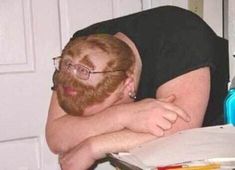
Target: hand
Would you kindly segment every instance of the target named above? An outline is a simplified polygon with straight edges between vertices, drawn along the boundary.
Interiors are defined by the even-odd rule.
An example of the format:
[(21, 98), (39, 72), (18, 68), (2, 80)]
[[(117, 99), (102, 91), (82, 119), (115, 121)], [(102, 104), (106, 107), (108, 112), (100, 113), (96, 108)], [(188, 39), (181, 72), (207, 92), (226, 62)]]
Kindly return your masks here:
[(133, 131), (138, 132), (150, 133), (156, 136), (160, 136), (164, 135), (164, 131), (170, 129), (175, 122), (178, 117), (179, 117), (185, 121), (188, 122), (190, 121), (190, 117), (188, 115), (185, 111), (174, 104), (173, 101), (174, 101), (176, 96), (172, 95), (165, 98), (157, 99), (145, 99), (141, 101), (134, 103), (131, 108), (129, 113), (127, 114), (125, 119), (127, 120), (123, 126)]
[(103, 155), (99, 155), (95, 152), (94, 151), (91, 141), (89, 139), (81, 143), (69, 151), (65, 153), (59, 155), (59, 161), (61, 168), (61, 170), (86, 170), (93, 165), (95, 161), (101, 158), (102, 158)]

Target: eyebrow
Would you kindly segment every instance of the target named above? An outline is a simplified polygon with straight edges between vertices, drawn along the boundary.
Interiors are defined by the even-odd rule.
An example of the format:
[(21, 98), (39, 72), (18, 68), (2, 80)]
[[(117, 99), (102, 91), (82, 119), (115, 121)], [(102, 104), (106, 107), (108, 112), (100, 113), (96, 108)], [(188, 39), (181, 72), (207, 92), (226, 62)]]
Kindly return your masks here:
[(80, 61), (82, 63), (94, 70), (95, 68), (95, 66), (89, 58), (89, 55), (85, 55)]

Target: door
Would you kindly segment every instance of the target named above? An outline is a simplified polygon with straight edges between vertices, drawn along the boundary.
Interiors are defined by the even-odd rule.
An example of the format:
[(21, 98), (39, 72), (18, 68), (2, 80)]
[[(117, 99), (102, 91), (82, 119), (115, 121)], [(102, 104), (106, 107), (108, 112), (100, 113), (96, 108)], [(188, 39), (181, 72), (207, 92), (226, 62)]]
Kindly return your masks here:
[(0, 0), (0, 92), (1, 96), (0, 101), (0, 170), (56, 170), (57, 164), (55, 157), (49, 151), (45, 142), (44, 133), (45, 124), (50, 96), (51, 76), (53, 69), (51, 58), (59, 54), (60, 48), (60, 40), (58, 12), (58, 4), (57, 0), (4, 0)]

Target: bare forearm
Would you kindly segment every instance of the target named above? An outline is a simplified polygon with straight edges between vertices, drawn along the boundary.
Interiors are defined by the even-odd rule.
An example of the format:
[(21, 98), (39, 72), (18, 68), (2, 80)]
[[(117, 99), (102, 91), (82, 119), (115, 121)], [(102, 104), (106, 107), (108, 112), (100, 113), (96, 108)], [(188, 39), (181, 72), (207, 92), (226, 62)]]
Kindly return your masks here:
[[(124, 152), (139, 145), (152, 140), (160, 138), (160, 137), (147, 133), (137, 133), (126, 129), (121, 131), (105, 134), (98, 136), (93, 137), (89, 139), (93, 149), (94, 149), (97, 154), (102, 155), (99, 157), (103, 157), (106, 155), (105, 154), (109, 153)], [(190, 123), (183, 125), (180, 123), (185, 123), (180, 121), (182, 120), (178, 120), (173, 126), (172, 128), (166, 131), (165, 130), (164, 136), (167, 136), (176, 133), (176, 132), (181, 130), (190, 128)]]
[[(178, 108), (170, 103), (158, 101), (154, 99), (147, 99), (139, 102), (114, 106), (95, 114), (91, 116), (83, 117), (78, 117), (70, 116), (63, 112), (62, 108), (54, 106), (50, 108), (46, 131), (47, 137), (47, 141), (50, 147), (53, 152), (58, 153), (64, 152), (74, 147), (83, 141), (91, 137), (100, 135), (119, 131), (127, 128), (135, 132), (151, 133), (157, 136), (161, 136), (163, 131), (171, 128), (171, 124), (177, 119), (177, 113), (183, 117), (187, 114)], [(52, 101), (56, 102), (56, 99), (52, 100)], [(131, 142), (136, 139), (134, 137)], [(169, 111), (170, 108), (173, 111)], [(53, 102), (51, 105), (53, 106)]]
[(152, 140), (157, 139), (157, 137), (146, 133), (136, 133), (126, 129), (124, 129), (124, 130), (107, 134), (92, 137), (87, 139), (80, 144), (76, 146), (68, 152), (67, 153), (63, 153), (63, 158), (59, 160), (62, 166), (62, 167), (77, 168), (82, 169), (86, 169), (89, 167), (97, 160), (105, 157), (107, 153), (111, 153), (127, 151), (141, 144)]
[(92, 116), (82, 117), (76, 117), (68, 115), (65, 115), (53, 120), (48, 120), (46, 130), (46, 135), (48, 144), (52, 151), (56, 153), (64, 152), (77, 145), (81, 142), (85, 140), (90, 137), (121, 130), (124, 128), (121, 122), (123, 118), (120, 118), (121, 112), (124, 112), (126, 106), (117, 106), (119, 107), (114, 106)]
[(155, 138), (154, 136), (146, 134), (140, 133), (135, 133), (128, 130), (125, 130), (121, 131), (108, 134), (92, 137), (84, 141), (80, 144), (76, 146), (68, 152), (64, 153), (61, 154), (59, 158), (60, 164), (63, 170), (64, 169), (87, 169), (97, 160), (106, 156), (106, 153), (115, 152), (126, 151), (130, 148), (134, 147), (144, 142), (146, 142)]
[(93, 137), (89, 139), (89, 144), (92, 145), (92, 149), (94, 154), (96, 155), (100, 155), (97, 157), (101, 158), (104, 157), (106, 153), (124, 152), (143, 143), (150, 141), (154, 139), (155, 139), (159, 138), (155, 136), (147, 133), (139, 133), (133, 132), (127, 129), (120, 131), (102, 135)]
[[(93, 151), (96, 155), (100, 155), (100, 157), (103, 157), (108, 153), (122, 152), (129, 151), (130, 149), (135, 147), (141, 144), (160, 138), (160, 137), (156, 136), (149, 133), (140, 133), (134, 132), (128, 129), (124, 129), (124, 130), (116, 132), (101, 135), (92, 137), (88, 139), (88, 143), (93, 147), (91, 147)], [(193, 128), (190, 122), (186, 122), (179, 118), (176, 121), (172, 126), (173, 127), (169, 129), (164, 131), (164, 135), (162, 137), (170, 135), (182, 130), (186, 129)]]

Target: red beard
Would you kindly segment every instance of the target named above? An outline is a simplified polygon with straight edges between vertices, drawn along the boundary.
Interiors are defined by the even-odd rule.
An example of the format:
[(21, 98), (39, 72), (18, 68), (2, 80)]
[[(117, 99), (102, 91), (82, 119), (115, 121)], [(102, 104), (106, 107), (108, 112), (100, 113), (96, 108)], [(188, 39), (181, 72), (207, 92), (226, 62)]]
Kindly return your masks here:
[(105, 77), (103, 81), (97, 84), (99, 85), (96, 86), (86, 85), (80, 81), (75, 79), (69, 74), (58, 72), (54, 74), (54, 81), (58, 98), (59, 104), (64, 110), (66, 112), (71, 115), (78, 116), (79, 116), (83, 115), (85, 108), (86, 108), (95, 104), (102, 103), (116, 88), (120, 82), (121, 78), (115, 79), (109, 77)]

